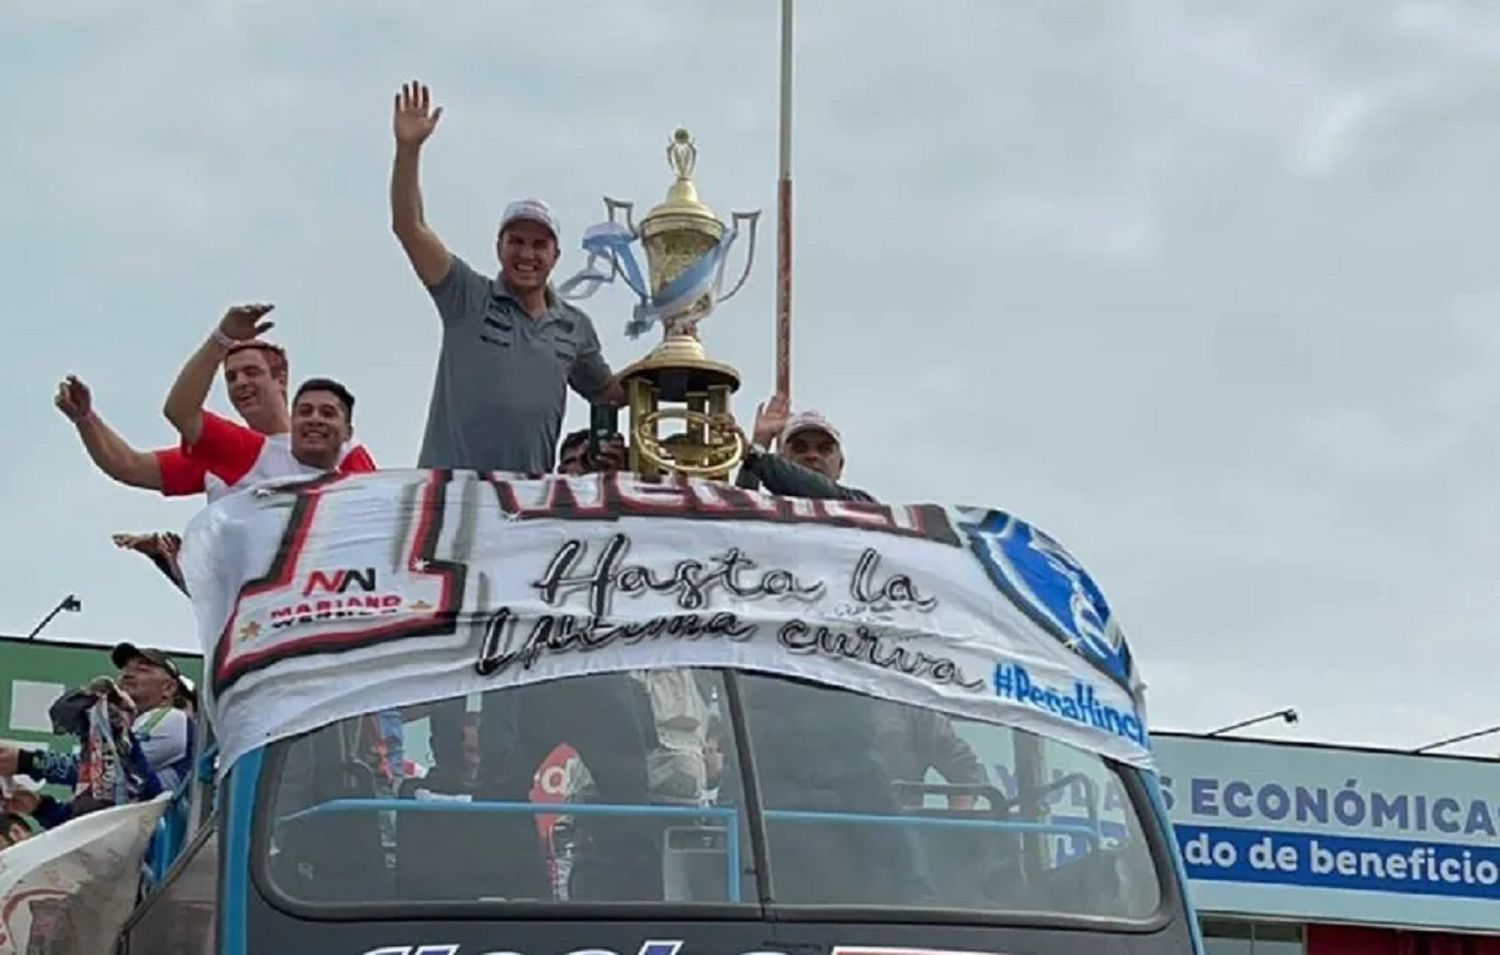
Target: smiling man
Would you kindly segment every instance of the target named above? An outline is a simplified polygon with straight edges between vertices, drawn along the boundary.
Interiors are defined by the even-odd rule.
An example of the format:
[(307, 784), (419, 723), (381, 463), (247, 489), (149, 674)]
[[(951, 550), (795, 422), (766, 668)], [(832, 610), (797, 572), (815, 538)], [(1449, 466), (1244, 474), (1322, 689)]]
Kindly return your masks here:
[(559, 299), (548, 282), (559, 257), (560, 225), (548, 205), (537, 199), (518, 200), (507, 206), (499, 222), (496, 245), (501, 272), (493, 279), (486, 277), (451, 252), (425, 221), (418, 170), (421, 147), (437, 126), (442, 108), (431, 108), (428, 88), (414, 81), (396, 95), (393, 124), (396, 146), (391, 183), (392, 228), (416, 273), (433, 298), (443, 325), (442, 342), (418, 466), (497, 470), (541, 474), (551, 471), (569, 387), (593, 403), (620, 405), (624, 394), (604, 359), (594, 326), (585, 312)]
[[(125, 693), (124, 704), (129, 707), (132, 733), (139, 752), (131, 754), (147, 766), (161, 788), (172, 790), (192, 771), (192, 733), (190, 716), (178, 703), (195, 698), (190, 683), (170, 656), (159, 650), (123, 643), (114, 646), (110, 659), (120, 673), (115, 685)], [(0, 776), (21, 775), (63, 786), (78, 783), (81, 758), (78, 754), (45, 750), (24, 750), (13, 744), (0, 744)], [(30, 811), (44, 810), (44, 825), (55, 826), (72, 815), (72, 805), (46, 805), (42, 800), (23, 797), (5, 802), (8, 808), (14, 801)]]
[(231, 308), (207, 341), (190, 357), (176, 380), (164, 406), (164, 414), (182, 438), (182, 454), (227, 487), (238, 488), (271, 479), (328, 472), (359, 473), (377, 469), (366, 449), (352, 442), (354, 397), (343, 384), (328, 378), (311, 378), (299, 387), (291, 406), (290, 441), (284, 444), (203, 409), (217, 363), (239, 342), (253, 341), (273, 324), (259, 321), (273, 308), (269, 305), (245, 305)]
[[(763, 489), (775, 495), (816, 499), (874, 501), (873, 497), (864, 491), (839, 484), (845, 464), (840, 433), (824, 416), (814, 410), (791, 415), (787, 398), (779, 393), (758, 407), (752, 435), (745, 435), (730, 416), (725, 423), (738, 429), (746, 451), (736, 485), (748, 489)], [(779, 444), (779, 454), (768, 453), (773, 443)]]
[[(206, 493), (210, 502), (234, 490), (190, 460), (178, 446), (147, 451), (130, 446), (95, 411), (90, 387), (72, 374), (60, 383), (53, 403), (74, 424), (93, 462), (111, 478), (128, 486), (158, 491), (168, 497)], [(290, 416), (287, 404), (288, 362), (283, 347), (257, 339), (237, 343), (226, 351), (222, 364), (224, 383), (234, 410), (251, 429), (285, 444), (288, 439)]]

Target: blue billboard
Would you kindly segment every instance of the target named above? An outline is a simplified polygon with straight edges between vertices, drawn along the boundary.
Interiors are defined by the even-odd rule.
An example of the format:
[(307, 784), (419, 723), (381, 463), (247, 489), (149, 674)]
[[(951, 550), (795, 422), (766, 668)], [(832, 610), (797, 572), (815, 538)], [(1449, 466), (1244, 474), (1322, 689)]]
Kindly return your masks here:
[(1221, 738), (1156, 735), (1154, 741), (1165, 794), (1199, 908), (1208, 912), (1405, 926), (1500, 931), (1500, 772), (1500, 763), (1492, 760)]

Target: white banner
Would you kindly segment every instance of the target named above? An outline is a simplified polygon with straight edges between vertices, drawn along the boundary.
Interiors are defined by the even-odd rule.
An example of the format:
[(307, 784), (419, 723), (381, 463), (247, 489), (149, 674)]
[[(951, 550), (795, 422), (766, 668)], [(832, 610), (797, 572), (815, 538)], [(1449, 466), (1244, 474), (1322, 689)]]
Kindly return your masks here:
[(643, 479), (630, 474), (527, 480), (507, 475), (438, 471), (391, 471), (264, 487), (223, 499), (199, 515), (188, 528), (182, 559), (199, 620), (225, 770), (247, 750), (357, 714), (574, 674), (679, 665), (728, 666), (800, 677), (1036, 732), (1140, 766), (1152, 765), (1138, 680), (1125, 642), (1100, 591), (1078, 564), (1045, 534), (1004, 513), (980, 509), (775, 498), (713, 482)]
[(119, 932), (134, 908), (144, 855), (155, 825), (168, 803), (165, 797), (152, 802), (120, 806), (89, 813), (0, 852), (0, 955), (27, 955), (34, 939), (66, 940), (68, 952), (113, 952)]

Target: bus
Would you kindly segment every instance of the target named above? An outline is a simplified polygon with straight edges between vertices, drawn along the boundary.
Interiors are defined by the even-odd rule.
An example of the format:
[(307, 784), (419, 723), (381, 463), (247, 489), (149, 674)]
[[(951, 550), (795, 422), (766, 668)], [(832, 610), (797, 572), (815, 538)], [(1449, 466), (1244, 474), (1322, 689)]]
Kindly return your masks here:
[(1151, 758), (1139, 670), (1105, 597), (1081, 565), (1050, 536), (1008, 513), (982, 508), (782, 499), (709, 481), (617, 474), (541, 478), (433, 469), (287, 482), (219, 501), (189, 526), (183, 558), (206, 649), (202, 769), (160, 821), (141, 898), (120, 936), (117, 955), (221, 955), (289, 951), (369, 955), (876, 955), (880, 953), (1202, 953), (1202, 942)]

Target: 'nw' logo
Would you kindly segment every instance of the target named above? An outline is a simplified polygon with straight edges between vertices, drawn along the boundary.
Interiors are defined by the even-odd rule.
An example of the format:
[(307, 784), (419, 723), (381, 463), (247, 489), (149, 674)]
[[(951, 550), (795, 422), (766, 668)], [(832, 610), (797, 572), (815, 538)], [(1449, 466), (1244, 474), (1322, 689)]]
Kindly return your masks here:
[(312, 571), (302, 592), (304, 597), (317, 593), (344, 594), (352, 587), (357, 586), (364, 592), (369, 593), (375, 591), (377, 578), (375, 567), (362, 568), (344, 568), (329, 572), (318, 570)]

